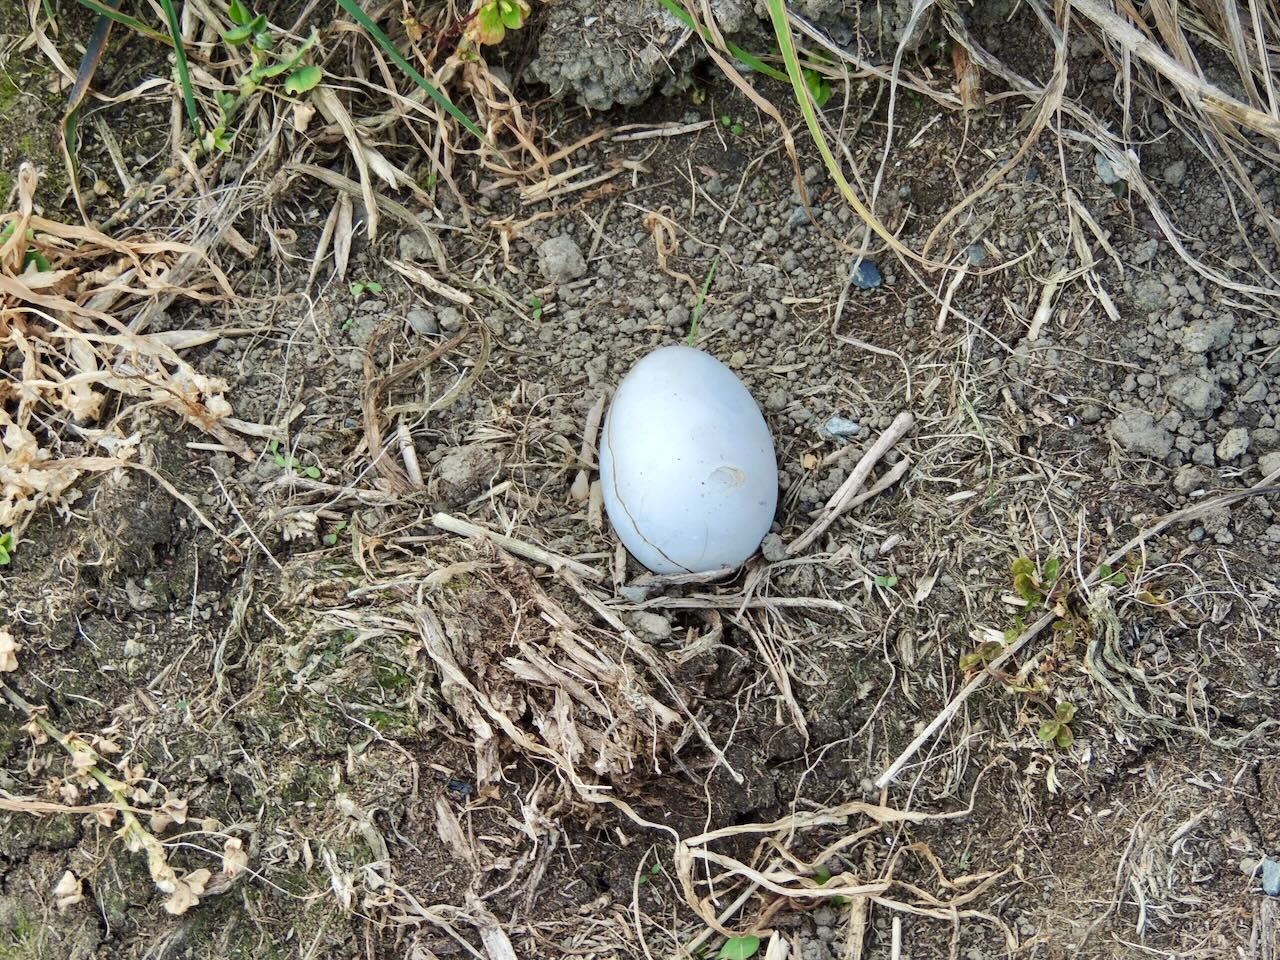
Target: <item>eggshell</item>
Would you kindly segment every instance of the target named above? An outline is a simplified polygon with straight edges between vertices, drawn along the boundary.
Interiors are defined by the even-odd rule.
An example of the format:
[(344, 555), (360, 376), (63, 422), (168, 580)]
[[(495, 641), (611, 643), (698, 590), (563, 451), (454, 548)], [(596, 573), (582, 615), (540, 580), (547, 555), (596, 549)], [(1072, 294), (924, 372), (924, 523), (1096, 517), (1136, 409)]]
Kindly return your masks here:
[(749, 392), (729, 368), (705, 352), (684, 346), (667, 346), (642, 358), (619, 385), (608, 412), (600, 443), (600, 472), (604, 503), (611, 522), (625, 546), (641, 564), (656, 573), (702, 572), (740, 565), (755, 552), (773, 520), (778, 494), (777, 469), (773, 442), (763, 416)]

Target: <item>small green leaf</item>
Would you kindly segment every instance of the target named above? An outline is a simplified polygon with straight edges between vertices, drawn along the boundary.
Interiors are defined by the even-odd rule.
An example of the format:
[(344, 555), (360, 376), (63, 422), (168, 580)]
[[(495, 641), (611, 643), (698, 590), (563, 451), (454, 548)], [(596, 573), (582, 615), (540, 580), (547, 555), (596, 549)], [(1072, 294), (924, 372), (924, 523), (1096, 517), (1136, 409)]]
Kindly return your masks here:
[(726, 940), (717, 956), (717, 960), (748, 960), (758, 952), (761, 942), (758, 936), (745, 936), (743, 937), (733, 937)]
[(1021, 573), (1014, 576), (1013, 589), (1018, 596), (1030, 604), (1038, 603), (1042, 598), (1038, 583), (1032, 575)]
[(298, 95), (308, 92), (316, 87), (323, 78), (323, 71), (318, 65), (308, 65), (298, 69), (289, 75), (284, 84), (286, 92), (293, 95)]
[(819, 868), (815, 873), (814, 878), (819, 885), (824, 885), (831, 879), (832, 875), (828, 869), (824, 866)]
[(534, 321), (540, 321), (543, 309), (543, 303), (540, 298), (535, 295), (531, 295), (529, 301), (530, 306), (532, 311), (531, 316)]
[(727, 128), (731, 125), (732, 121), (730, 116), (726, 114), (721, 117), (721, 122), (723, 126)]
[(816, 70), (805, 68), (802, 72), (806, 85), (815, 102), (819, 108), (824, 107), (832, 95), (832, 89), (828, 80)]
[(253, 13), (241, 3), (241, 0), (231, 0), (229, 8), (229, 15), (234, 24), (242, 26), (248, 24), (253, 20)]
[(739, 123), (735, 123), (730, 127), (730, 132), (735, 136), (742, 136), (744, 133), (744, 127)]
[(1043, 581), (1047, 584), (1052, 584), (1057, 580), (1060, 570), (1060, 562), (1057, 557), (1048, 559), (1044, 567), (1043, 576)]
[(1034, 563), (1028, 557), (1018, 557), (1013, 562), (1011, 566), (1011, 574), (1015, 578), (1021, 575), (1029, 576), (1034, 578), (1036, 571)]
[(874, 580), (877, 586), (890, 589), (896, 586), (899, 578), (895, 575), (875, 575)]
[(1074, 718), (1076, 711), (1075, 705), (1069, 702), (1062, 702), (1057, 705), (1055, 712), (1055, 719), (1062, 724), (1070, 723)]
[(383, 290), (383, 286), (380, 282), (374, 281), (366, 281), (364, 285), (365, 289), (373, 293), (381, 293)]
[(51, 263), (39, 250), (29, 250), (25, 254), (23, 267), (24, 271), (28, 266), (34, 265), (38, 271), (44, 272), (51, 270)]
[(312, 479), (318, 479), (322, 476), (322, 472), (317, 466), (308, 466), (304, 472), (306, 476)]
[(1074, 735), (1070, 728), (1064, 724), (1060, 726), (1054, 739), (1055, 744), (1060, 748), (1065, 749), (1070, 748), (1074, 742)]
[(1044, 721), (1040, 726), (1037, 735), (1040, 740), (1046, 743), (1054, 741), (1057, 736), (1061, 726), (1057, 721), (1049, 720), (1051, 721)]
[(508, 29), (519, 29), (523, 24), (528, 11), (518, 0), (497, 0), (503, 25)]
[(10, 563), (12, 555), (14, 551), (14, 543), (12, 533), (7, 532), (0, 536), (0, 566), (6, 566)]
[(500, 0), (495, 1), (480, 8), (475, 17), (475, 35), (478, 43), (491, 45), (500, 43), (505, 35), (506, 27), (499, 7)]
[(254, 33), (253, 28), (251, 23), (245, 23), (223, 33), (223, 38), (226, 43), (233, 45), (239, 45), (247, 42)]
[(323, 536), (322, 540), (324, 544), (331, 546), (335, 545), (337, 541), (337, 533), (328, 533)]

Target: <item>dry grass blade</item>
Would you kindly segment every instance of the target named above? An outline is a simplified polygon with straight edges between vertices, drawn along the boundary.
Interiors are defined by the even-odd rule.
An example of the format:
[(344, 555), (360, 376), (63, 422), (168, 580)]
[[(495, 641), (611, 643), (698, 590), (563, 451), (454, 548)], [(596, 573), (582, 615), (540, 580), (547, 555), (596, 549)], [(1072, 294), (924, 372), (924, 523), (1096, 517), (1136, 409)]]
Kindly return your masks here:
[[(1070, 0), (1070, 6), (1093, 22), (1124, 50), (1131, 51), (1175, 86), (1192, 107), (1218, 119), (1243, 126), (1280, 144), (1280, 119), (1255, 108), (1225, 92), (1185, 66), (1114, 11), (1095, 0)], [(1165, 37), (1181, 39), (1181, 31), (1166, 24)], [(1183, 58), (1190, 59), (1184, 48)], [(1157, 4), (1156, 9), (1168, 9)]]
[[(0, 350), (13, 351), (22, 361), (17, 380), (0, 382), (0, 527), (20, 536), (37, 509), (64, 501), (78, 478), (86, 472), (132, 466), (137, 440), (124, 437), (119, 414), (106, 429), (95, 426), (108, 393), (171, 410), (247, 460), (252, 453), (221, 422), (231, 414), (224, 383), (201, 374), (178, 356), (168, 341), (132, 331), (115, 316), (92, 305), (105, 302), (120, 307), (143, 306), (181, 293), (204, 300), (212, 296), (194, 288), (180, 288), (170, 279), (184, 256), (203, 256), (187, 245), (148, 239), (117, 241), (91, 228), (61, 224), (32, 214), (35, 172), (25, 167), (19, 176), (19, 211), (0, 218), (13, 232), (0, 252)], [(74, 421), (76, 433), (110, 454), (106, 457), (59, 455), (59, 429)], [(39, 272), (31, 269), (37, 262), (50, 268)]]

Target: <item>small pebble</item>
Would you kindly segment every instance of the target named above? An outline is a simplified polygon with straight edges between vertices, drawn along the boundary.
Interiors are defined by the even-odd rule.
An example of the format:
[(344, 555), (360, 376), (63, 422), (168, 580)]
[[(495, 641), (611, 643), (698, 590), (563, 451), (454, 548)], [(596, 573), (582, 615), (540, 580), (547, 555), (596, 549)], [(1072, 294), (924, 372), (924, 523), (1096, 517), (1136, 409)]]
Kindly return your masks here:
[(1095, 170), (1099, 178), (1105, 184), (1109, 186), (1115, 184), (1123, 179), (1106, 156), (1099, 152), (1095, 154)]
[(1264, 893), (1272, 897), (1280, 896), (1280, 862), (1267, 857), (1262, 862), (1262, 886)]
[(859, 424), (846, 418), (836, 416), (828, 419), (819, 430), (820, 435), (828, 439), (836, 439), (845, 440), (856, 437), (860, 429)]
[(408, 323), (415, 332), (423, 336), (431, 336), (439, 332), (439, 326), (434, 315), (429, 311), (419, 307), (414, 307), (409, 310), (406, 317)]
[(881, 285), (882, 277), (878, 267), (871, 261), (863, 259), (853, 268), (850, 279), (852, 284), (860, 289), (868, 290), (877, 288)]

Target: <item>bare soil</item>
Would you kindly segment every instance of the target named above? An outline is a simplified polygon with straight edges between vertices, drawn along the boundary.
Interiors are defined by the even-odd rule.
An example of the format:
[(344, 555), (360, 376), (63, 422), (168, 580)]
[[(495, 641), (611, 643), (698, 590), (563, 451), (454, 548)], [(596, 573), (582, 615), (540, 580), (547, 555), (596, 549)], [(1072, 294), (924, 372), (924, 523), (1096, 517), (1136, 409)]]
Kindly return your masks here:
[[(621, 174), (593, 188), (531, 202), (478, 166), (456, 171), (466, 210), (441, 187), (424, 212), (470, 305), (448, 302), (393, 270), (392, 259), (436, 270), (419, 238), (388, 223), (372, 245), (357, 225), (347, 277), (308, 268), (335, 193), (267, 169), (224, 183), (262, 197), (235, 225), (262, 256), (216, 251), (240, 296), (208, 306), (177, 302), (151, 328), (217, 333), (183, 355), (196, 369), (227, 381), (236, 419), (264, 427), (249, 464), (159, 409), (122, 409), (124, 433), (140, 434), (139, 457), (213, 521), (213, 532), (142, 471), (117, 471), (82, 483), (80, 499), (32, 524), (0, 576), (4, 622), (23, 647), (7, 685), (62, 730), (118, 743), (112, 764), (141, 768), (132, 800), (144, 821), (167, 800), (186, 802), (186, 820), (155, 828), (175, 869), (215, 875), (201, 902), (176, 917), (112, 823), (73, 808), (97, 801), (56, 745), (31, 738), (23, 710), (0, 708), (0, 798), (65, 804), (71, 811), (41, 815), (14, 803), (0, 831), (0, 958), (503, 957), (504, 936), (519, 958), (714, 956), (722, 940), (688, 907), (672, 840), (863, 802), (871, 809), (771, 834), (743, 832), (708, 846), (739, 865), (884, 886), (874, 897), (783, 897), (759, 889), (725, 920), (729, 930), (775, 935), (800, 958), (1258, 956), (1270, 909), (1253, 867), (1280, 850), (1275, 721), (1280, 705), (1274, 495), (1252, 496), (1168, 528), (1117, 566), (1123, 576), (1063, 599), (1061, 626), (1031, 641), (883, 791), (873, 781), (974, 673), (960, 658), (1036, 619), (1012, 583), (1014, 560), (1059, 561), (1066, 584), (1165, 514), (1256, 483), (1279, 448), (1275, 301), (1226, 295), (1198, 277), (1137, 199), (1100, 179), (1088, 144), (1046, 134), (940, 238), (935, 257), (970, 262), (969, 274), (916, 278), (884, 248), (872, 251), (884, 282), (868, 291), (846, 284), (864, 229), (798, 133), (803, 199), (776, 127), (730, 84), (706, 74), (690, 93), (588, 118), (527, 89), (549, 143), (567, 144), (598, 128), (615, 131), (572, 153), (572, 163)], [(587, 411), (650, 349), (682, 339), (714, 261), (696, 342), (735, 368), (761, 405), (776, 440), (782, 484), (776, 532), (789, 542), (900, 410), (916, 416), (907, 475), (793, 559), (755, 559), (722, 583), (621, 593), (643, 571), (621, 563), (613, 534), (571, 495)], [(910, 249), (1021, 145), (1024, 104), (993, 83), (985, 112), (968, 115), (900, 96), (877, 210)], [(1192, 252), (1218, 265), (1278, 264), (1262, 230), (1240, 232), (1222, 180), (1151, 102), (1133, 105), (1145, 165)], [(886, 139), (886, 101), (872, 92), (826, 108), (868, 183)], [(586, 582), (434, 527), (436, 512), (464, 518), (599, 570)], [(1076, 94), (1114, 121), (1110, 90), (1089, 94), (1104, 58), (1085, 44), (1072, 49)], [(744, 892), (743, 879), (701, 860), (691, 874), (718, 914)], [(571, 237), (588, 265), (578, 278), (550, 278), (538, 252), (549, 237)], [(35, 71), (13, 70), (30, 112), (4, 115), (2, 127), (53, 122)], [(1189, 376), (1210, 379), (1215, 401), (1199, 415), (1170, 386)], [(1075, 706), (1070, 746), (1054, 746), (1037, 734), (1062, 703)], [(128, 106), (139, 130), (168, 122), (168, 96)], [(58, 909), (53, 891), (67, 869), (84, 880), (84, 900)], [(402, 424), (424, 482), (408, 484), (395, 426)], [(403, 372), (456, 333), (468, 334), (433, 364)], [(844, 443), (821, 429), (837, 415), (861, 427)], [(228, 839), (248, 851), (248, 870), (227, 875)], [(68, 205), (52, 172), (40, 196), (51, 210)], [(858, 833), (886, 809), (920, 815)], [(370, 408), (390, 451), (371, 459)], [(1102, 235), (1064, 211), (1068, 188)], [(1243, 453), (1222, 445), (1239, 428), (1249, 437)], [(1048, 51), (1019, 50), (1028, 74)], [(385, 145), (418, 173), (412, 149)], [(919, 70), (947, 69), (925, 49)]]

